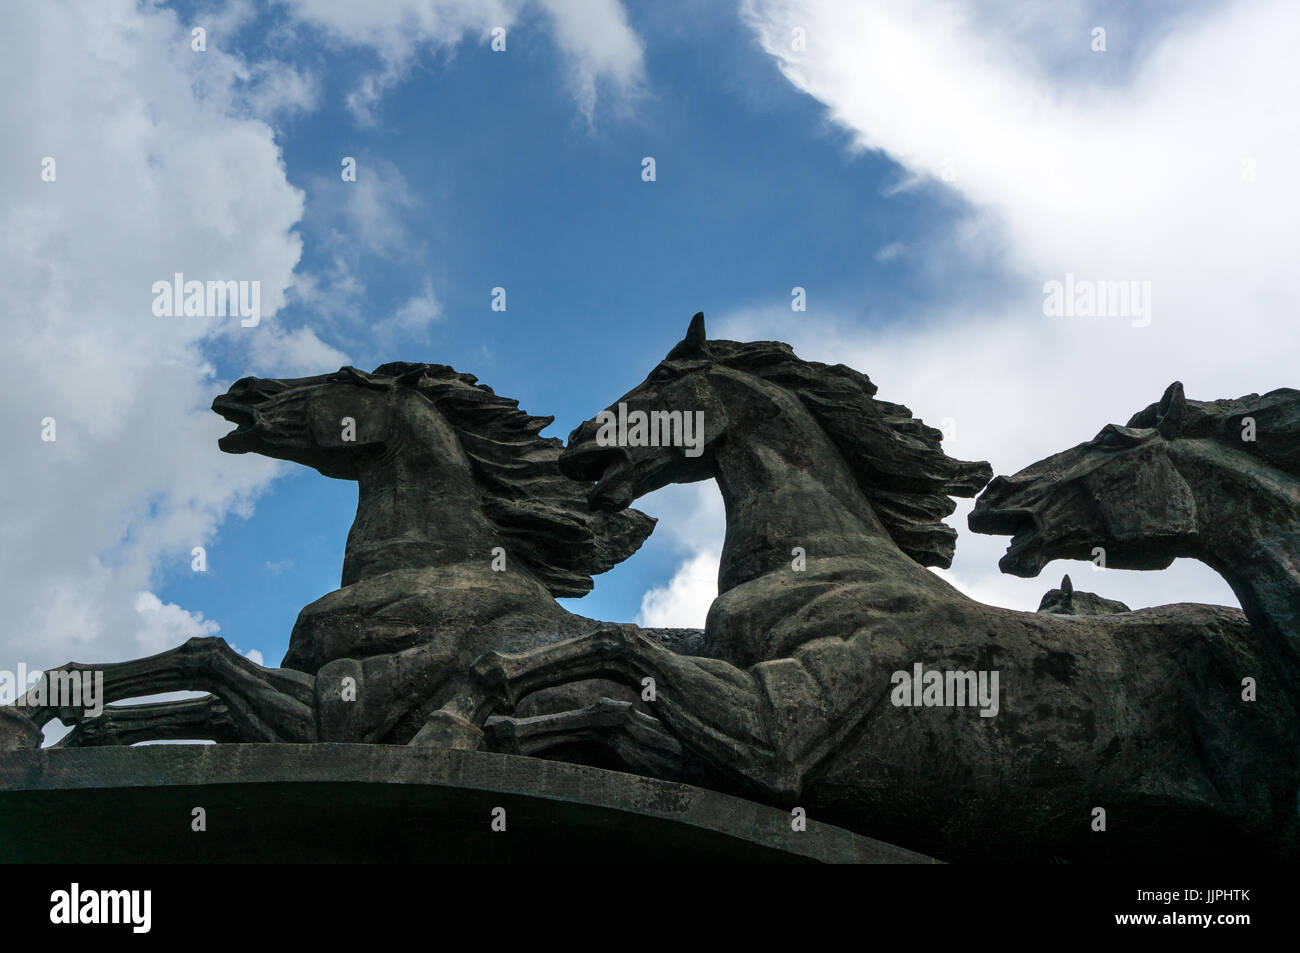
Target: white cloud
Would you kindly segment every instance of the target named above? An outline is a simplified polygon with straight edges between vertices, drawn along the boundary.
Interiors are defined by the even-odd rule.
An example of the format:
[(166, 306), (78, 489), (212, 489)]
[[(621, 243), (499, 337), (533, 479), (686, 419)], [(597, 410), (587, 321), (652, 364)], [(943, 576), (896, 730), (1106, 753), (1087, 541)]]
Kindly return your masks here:
[(316, 107), (320, 93), (318, 78), (312, 72), (275, 59), (247, 62), (237, 51), (240, 34), (250, 28), (258, 29), (268, 47), (287, 46), (292, 39), (282, 28), (273, 28), (274, 34), (267, 37), (265, 24), (254, 25), (260, 12), (251, 0), (226, 0), (222, 4), (200, 8), (183, 26), (188, 31), (201, 26), (205, 32), (206, 53), (218, 52), (204, 63), (223, 75), (220, 81), (199, 86), (203, 94), (211, 93), (239, 107), (240, 112), (268, 121), (309, 111)]
[(204, 619), (203, 614), (188, 611), (173, 603), (164, 603), (153, 592), (143, 591), (138, 594), (135, 609), (141, 620), (137, 633), (138, 655), (143, 656), (155, 654), (189, 638), (216, 634), (221, 627), (213, 620)]
[[(312, 273), (303, 274), (294, 289), (294, 301), (310, 310), (316, 320), (343, 336), (365, 331), (364, 340), (382, 348), (390, 346), (402, 335), (420, 333), (443, 315), (431, 280), (384, 317), (366, 322), (370, 289), (365, 278), (373, 261), (402, 262), (415, 270), (425, 267), (427, 249), (413, 218), (422, 206), (398, 168), (388, 160), (357, 154), (356, 182), (343, 181), (339, 174), (311, 177), (306, 185), (309, 195), (306, 224), (314, 239), (316, 253), (329, 262)], [(314, 365), (303, 364), (306, 373), (318, 373), (341, 355), (320, 343), (312, 333), (300, 328), (302, 341), (287, 341), (274, 351), (268, 341), (265, 357), (316, 360)]]
[(725, 516), (722, 496), (715, 482), (706, 481), (684, 485), (670, 485), (645, 497), (636, 504), (639, 509), (658, 520), (652, 544), (657, 547), (666, 545), (674, 552), (683, 554), (682, 563), (665, 586), (652, 588), (644, 594), (636, 622), (642, 626), (703, 628), (710, 604), (717, 595), (718, 569), (725, 532)]
[(278, 374), (282, 376), (309, 376), (326, 372), (351, 363), (347, 355), (321, 340), (312, 328), (300, 327), (289, 331), (280, 332), (277, 328), (274, 333), (262, 335), (249, 353), (248, 372), (252, 374)]
[(375, 336), (382, 342), (390, 342), (402, 337), (413, 335), (420, 335), (427, 331), (428, 326), (443, 317), (441, 306), (435, 296), (431, 282), (426, 284), (424, 289), (418, 294), (411, 297), (396, 309), (392, 316), (376, 323), (372, 328)]
[[(1024, 31), (1022, 4), (886, 2), (855, 5), (808, 0), (754, 0), (743, 8), (762, 45), (791, 83), (823, 103), (832, 122), (852, 132), (859, 147), (883, 151), (903, 167), (905, 188), (952, 188), (974, 207), (970, 218), (930, 245), (927, 269), (940, 289), (954, 261), (1000, 264), (1005, 282), (997, 299), (952, 298), (930, 314), (866, 314), (875, 329), (865, 333), (847, 308), (807, 312), (797, 324), (779, 307), (741, 310), (724, 322), (732, 336), (789, 339), (805, 358), (848, 363), (872, 375), (883, 398), (905, 403), (931, 424), (952, 416), (958, 429), (949, 452), (968, 459), (987, 459), (1003, 474), (1079, 442), (1156, 400), (1170, 380), (1183, 379), (1189, 398), (1214, 399), (1296, 384), (1300, 339), (1294, 323), (1300, 304), (1291, 273), (1300, 239), (1299, 125), (1288, 121), (1300, 92), (1290, 41), (1300, 27), (1300, 9), (1283, 2), (1244, 2), (1159, 24), (1107, 20), (1112, 52), (1091, 54), (1088, 29), (1109, 7), (1080, 3), (1059, 22)], [(1077, 586), (1141, 605), (1172, 599), (1234, 601), (1228, 589), (1202, 566), (1179, 563), (1165, 573), (1090, 573), (1083, 564), (1056, 564), (1034, 581), (999, 577), (993, 564), (1007, 541), (975, 536), (964, 529), (965, 504), (953, 522), (963, 532), (951, 580), (998, 601), (1028, 608), (1069, 569)], [(1151, 281), (1153, 305), (1150, 327), (1122, 318), (1044, 318), (1042, 284), (1070, 272), (1083, 279)], [(1146, 55), (1122, 70), (1102, 72), (1102, 60), (1140, 36)], [(796, 53), (789, 42), (795, 26), (805, 30), (808, 50)]]
[(256, 649), (251, 649), (244, 653), (238, 646), (231, 644), (231, 649), (242, 654), (251, 661), (258, 665), (264, 665), (264, 659), (262, 653)]
[(385, 255), (404, 251), (413, 243), (407, 223), (408, 214), (416, 207), (415, 194), (396, 166), (383, 159), (363, 159), (359, 162), (356, 182), (343, 182), (340, 177), (313, 183), (313, 193), (324, 194), (324, 188), (344, 189), (344, 198), (339, 207), (339, 222), (347, 241), (370, 254)]
[(600, 87), (607, 87), (619, 98), (638, 93), (644, 68), (641, 42), (632, 31), (619, 0), (428, 0), (390, 0), (384, 3), (359, 3), (354, 0), (288, 0), (293, 16), (322, 30), (332, 43), (370, 48), (380, 60), (380, 68), (364, 74), (346, 96), (347, 105), (358, 124), (374, 124), (374, 109), (385, 93), (409, 74), (422, 50), (451, 56), (464, 41), (478, 41), (487, 49), (494, 28), (506, 28), (506, 56), (512, 45), (511, 29), (530, 6), (540, 8), (548, 18), (555, 41), (567, 59), (570, 83), (580, 111), (591, 122)]
[(242, 69), (238, 75), (247, 85), (240, 95), (243, 103), (252, 115), (269, 120), (280, 116), (308, 112), (316, 108), (320, 96), (319, 82), (312, 73), (278, 62), (262, 62)]
[(556, 41), (568, 59), (571, 85), (581, 111), (589, 123), (593, 120), (599, 84), (603, 82), (615, 91), (617, 102), (640, 94), (644, 68), (642, 43), (629, 26), (624, 10), (618, 0), (538, 0), (551, 18)]
[[(2, 657), (36, 666), (136, 656), (214, 631), (219, 623), (155, 596), (162, 572), (188, 570), (192, 546), (212, 546), (217, 528), (230, 513), (244, 514), (282, 466), (257, 456), (223, 456), (215, 442), (230, 427), (207, 408), (227, 382), (217, 381), (204, 349), (219, 340), (240, 367), (265, 375), (308, 374), (350, 362), (323, 338), (334, 312), (322, 309), (323, 326), (286, 329), (275, 317), (285, 302), (353, 301), (366, 290), (358, 263), (363, 255), (417, 253), (407, 222), (412, 195), (391, 163), (366, 163), (341, 204), (336, 230), (353, 238), (323, 247), (335, 268), (315, 277), (296, 276), (305, 196), (288, 182), (270, 120), (314, 108), (320, 93), (312, 72), (274, 61), (249, 61), (234, 50), (238, 35), (258, 13), (251, 3), (230, 3), (201, 16), (208, 33), (206, 53), (191, 50), (190, 26), (170, 10), (126, 0), (83, 1), (15, 8), (6, 18), (7, 66), (25, 82), (0, 87), (0, 125), (7, 131), (0, 159), (0, 308), (10, 363), (22, 373), (0, 410), (0, 437), (8, 450), (0, 485), (5, 500), (6, 547), (0, 554), (0, 584), (11, 622), (0, 642)], [(510, 22), (517, 5), (409, 3), (404, 18), (376, 5), (320, 3), (310, 15), (345, 43), (373, 44), (384, 61), (404, 70), (417, 48), (459, 41), (474, 27)], [(188, 278), (260, 281), (262, 320), (256, 328), (240, 328), (238, 320), (153, 317), (152, 285), (178, 271)], [(593, 36), (606, 38), (617, 62), (575, 22), (557, 28), (556, 41), (575, 56), (574, 75), (623, 90), (640, 71), (639, 50), (616, 4), (594, 6)], [(419, 288), (384, 321), (395, 330), (421, 330), (442, 313), (431, 283)], [(56, 161), (57, 180), (41, 181), (43, 157)], [(56, 420), (57, 440), (42, 441), (42, 420)]]
[[(0, 85), (0, 125), (6, 132), (0, 158), (0, 320), (14, 377), (0, 413), (6, 463), (1, 474), (6, 544), (0, 552), (0, 584), (9, 622), (0, 638), (0, 658), (36, 666), (137, 656), (213, 629), (216, 623), (152, 595), (160, 570), (189, 570), (191, 547), (211, 544), (217, 526), (232, 512), (245, 512), (277, 468), (270, 460), (222, 455), (215, 440), (230, 427), (207, 409), (221, 388), (202, 350), (215, 337), (249, 353), (278, 348), (289, 358), (323, 348), (308, 331), (285, 336), (274, 318), (293, 280), (302, 247), (292, 230), (303, 212), (302, 194), (288, 183), (271, 127), (247, 115), (239, 78), (250, 67), (212, 42), (206, 53), (191, 51), (189, 31), (173, 12), (125, 0), (16, 6), (6, 12), (6, 66), (24, 82)], [(258, 328), (241, 328), (236, 318), (157, 318), (151, 312), (152, 284), (178, 271), (192, 278), (261, 281), (263, 319)], [(41, 159), (56, 159), (56, 181), (41, 181)], [(56, 419), (56, 441), (40, 439), (45, 416)]]
[(651, 589), (645, 593), (636, 623), (646, 627), (669, 627), (702, 628), (710, 605), (717, 595), (717, 574), (721, 550), (711, 550), (697, 553), (685, 561), (665, 587)]

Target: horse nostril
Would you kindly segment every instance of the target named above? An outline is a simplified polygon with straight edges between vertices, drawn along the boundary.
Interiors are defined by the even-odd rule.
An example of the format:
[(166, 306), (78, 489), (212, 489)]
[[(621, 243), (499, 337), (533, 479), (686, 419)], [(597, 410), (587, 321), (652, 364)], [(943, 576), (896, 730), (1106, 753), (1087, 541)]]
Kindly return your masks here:
[(252, 377), (248, 377), (235, 382), (228, 392), (228, 396), (248, 404), (256, 404), (275, 396), (284, 390), (284, 386), (275, 380)]

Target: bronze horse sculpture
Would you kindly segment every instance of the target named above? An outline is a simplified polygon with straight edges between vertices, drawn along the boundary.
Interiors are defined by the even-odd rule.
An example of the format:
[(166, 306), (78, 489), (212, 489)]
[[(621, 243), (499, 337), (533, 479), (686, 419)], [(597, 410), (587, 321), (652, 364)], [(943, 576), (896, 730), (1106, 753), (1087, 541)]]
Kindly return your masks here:
[[(1246, 849), (1288, 858), (1296, 848), (1297, 740), (1294, 571), (1295, 459), (1275, 442), (1254, 461), (1269, 493), (1259, 554), (1248, 553), (1239, 593), (1248, 611), (1193, 604), (1073, 615), (1017, 612), (976, 603), (926, 568), (951, 561), (953, 495), (975, 496), (989, 483), (990, 468), (946, 457), (939, 436), (853, 369), (801, 360), (783, 343), (708, 340), (699, 314), (684, 339), (621, 403), (629, 411), (703, 413), (701, 451), (605, 440), (597, 419), (578, 427), (565, 450), (480, 443), (481, 434), (427, 432), (396, 446), (372, 428), (384, 416), (326, 400), (308, 450), (255, 437), (269, 419), (300, 420), (288, 388), (244, 381), (213, 406), (241, 426), (222, 446), (282, 455), (346, 478), (432, 445), (429, 461), (494, 454), (500, 470), (470, 464), (479, 481), (447, 490), (407, 468), (413, 491), (363, 495), (341, 590), (303, 611), (284, 669), (261, 669), (215, 640), (196, 640), (155, 658), (104, 667), (111, 700), (194, 686), (220, 696), (171, 706), (228, 707), (239, 736), (285, 741), (344, 737), (563, 756), (576, 737), (633, 770), (666, 777), (695, 773), (711, 786), (806, 810), (819, 818), (948, 859), (1107, 859), (1237, 856)], [(1146, 484), (1095, 463), (1092, 452), (989, 484), (970, 519), (973, 530), (1018, 534), (1004, 567), (1038, 571), (1047, 559), (1104, 544), (1112, 565), (1166, 564), (1190, 538), (1182, 496), (1153, 516), (1120, 513), (1163, 504), (1133, 494), (1179, 486), (1160, 467), (1177, 467), (1180, 434), (1197, 441), (1199, 411), (1177, 393), (1139, 415), (1117, 439), (1159, 478)], [(728, 513), (718, 595), (698, 640), (559, 615), (546, 604), (552, 591), (631, 553), (648, 528), (629, 506), (659, 486), (716, 478)], [(502, 595), (503, 623), (489, 638), (471, 638), (456, 622), (457, 566), (486, 564), (503, 522), (406, 525), (424, 497), (526, 508), (532, 486), (514, 495), (502, 476), (536, 451), (572, 480), (555, 503), (588, 547), (582, 560)], [(407, 400), (409, 386), (426, 402), (435, 379), (471, 403), (492, 398), (461, 391), (437, 365), (387, 365), (365, 380), (330, 381), (373, 390), (375, 401)], [(1294, 434), (1294, 400), (1277, 392), (1257, 411), (1275, 431)], [(370, 710), (336, 704), (338, 683), (348, 676), (375, 690)], [(1110, 515), (1094, 526), (1080, 515), (1079, 487), (1087, 485)], [(441, 624), (420, 628), (432, 609), (416, 584), (446, 602)], [(560, 558), (535, 540), (524, 564), (549, 567)], [(975, 684), (995, 687), (989, 705), (974, 705)], [(496, 603), (485, 593), (479, 614), (491, 626)], [(344, 416), (354, 423), (353, 441), (335, 435)], [(521, 513), (517, 547), (536, 523)], [(648, 685), (649, 716), (631, 701)], [(1240, 550), (1218, 555), (1226, 575)], [(1258, 686), (1247, 701), (1242, 680)]]
[[(1089, 616), (1018, 612), (979, 604), (923, 567), (948, 563), (953, 532), (938, 521), (953, 508), (947, 494), (974, 495), (988, 480), (987, 466), (950, 460), (939, 449), (940, 435), (899, 406), (874, 399), (875, 385), (854, 370), (802, 361), (783, 343), (708, 341), (698, 314), (685, 338), (638, 388), (618, 400), (628, 413), (663, 408), (704, 411), (704, 453), (692, 458), (673, 447), (602, 446), (594, 419), (573, 433), (561, 465), (578, 479), (596, 480), (592, 504), (615, 512), (669, 482), (717, 479), (728, 519), (718, 587), (699, 654), (684, 656), (619, 625), (525, 653), (491, 653), (474, 665), (477, 684), (430, 720), (442, 744), (473, 748), (481, 720), (541, 688), (597, 676), (655, 685), (654, 715), (718, 777), (775, 803), (802, 806), (818, 817), (948, 858), (1108, 858), (1235, 855), (1247, 847), (1286, 857), (1296, 848), (1297, 724), (1295, 655), (1233, 608), (1181, 605)], [(993, 718), (960, 703), (912, 707), (895, 678), (918, 667), (943, 672), (998, 672), (1003, 695)], [(1006, 531), (982, 501), (972, 519), (976, 528)], [(1242, 678), (1258, 680), (1258, 700), (1243, 700)]]
[(1000, 568), (1015, 575), (1034, 576), (1053, 558), (1089, 558), (1099, 548), (1112, 568), (1164, 569), (1178, 556), (1201, 560), (1227, 580), (1252, 624), (1282, 651), (1300, 652), (1300, 536), (1294, 520), (1300, 511), (1300, 391), (1284, 388), (1264, 394), (1210, 402), (1187, 400), (1181, 383), (1174, 382), (1159, 401), (1134, 415), (1125, 426), (1108, 425), (1092, 440), (990, 483), (970, 517), (972, 530), (1014, 536)]
[[(102, 666), (110, 702), (174, 689), (209, 691), (205, 698), (107, 708), (100, 718), (84, 719), (74, 710), (30, 703), (23, 712), (38, 725), (56, 716), (78, 725), (61, 744), (71, 746), (130, 743), (141, 740), (205, 737), (220, 741), (358, 741), (405, 743), (411, 739), (473, 660), (489, 648), (523, 648), (589, 631), (596, 623), (559, 607), (555, 596), (580, 596), (592, 587), (590, 574), (605, 571), (637, 549), (654, 523), (636, 510), (618, 514), (593, 512), (585, 505), (584, 487), (559, 473), (560, 441), (537, 436), (554, 418), (529, 416), (471, 376), (441, 365), (391, 363), (368, 374), (347, 366), (334, 374), (287, 380), (244, 378), (215, 400), (212, 408), (238, 426), (219, 443), (228, 453), (256, 452), (310, 466), (327, 476), (359, 482), (359, 503), (345, 552), (342, 586), (301, 610), (281, 669), (262, 667), (238, 655), (220, 638), (195, 639), (158, 656)], [(521, 750), (531, 754), (573, 742), (570, 719), (537, 719), (538, 714), (592, 706), (589, 714), (600, 724), (634, 719), (637, 693), (606, 683), (566, 689), (523, 710), (534, 717)], [(647, 768), (640, 757), (615, 763), (635, 769)]]

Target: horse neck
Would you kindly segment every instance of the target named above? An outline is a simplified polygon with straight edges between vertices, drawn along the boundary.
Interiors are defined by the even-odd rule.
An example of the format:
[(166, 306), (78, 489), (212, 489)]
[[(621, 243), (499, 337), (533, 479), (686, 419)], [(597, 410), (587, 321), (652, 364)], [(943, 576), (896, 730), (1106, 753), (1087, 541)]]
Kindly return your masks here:
[(1293, 478), (1244, 452), (1199, 446), (1206, 441), (1195, 441), (1196, 446), (1183, 450), (1179, 461), (1181, 471), (1199, 470), (1201, 478), (1187, 481), (1193, 490), (1198, 514), (1198, 543), (1196, 557), (1217, 571), (1228, 583), (1254, 627), (1279, 637), (1292, 651), (1300, 655), (1300, 531), (1295, 524), (1300, 515), (1300, 484)]
[(393, 570), (444, 566), (478, 560), (488, 570), (499, 535), (480, 504), (471, 464), (451, 427), (431, 408), (418, 414), (396, 415), (395, 434), (383, 455), (365, 465), (360, 475), (357, 514), (348, 536), (342, 580), (344, 586)]
[(726, 514), (726, 532), (719, 575), (719, 594), (769, 573), (790, 569), (795, 546), (803, 549), (807, 559), (844, 555), (861, 556), (883, 563), (896, 562), (900, 572), (925, 571), (901, 552), (871, 508), (840, 452), (798, 398), (769, 386), (737, 399), (748, 415), (739, 425), (733, 413), (727, 413), (732, 427), (745, 434), (744, 440), (721, 440), (713, 455), (713, 472), (723, 497)]

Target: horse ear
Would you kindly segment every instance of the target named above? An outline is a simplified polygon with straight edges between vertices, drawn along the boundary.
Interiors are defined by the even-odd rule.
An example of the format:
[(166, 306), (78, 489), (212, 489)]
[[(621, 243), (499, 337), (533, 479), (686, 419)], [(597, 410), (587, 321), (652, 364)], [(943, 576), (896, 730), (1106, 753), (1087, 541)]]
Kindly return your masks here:
[(1186, 411), (1186, 403), (1183, 385), (1176, 380), (1165, 391), (1157, 410), (1157, 431), (1166, 439), (1174, 439), (1181, 435)]
[(667, 359), (677, 359), (707, 357), (708, 353), (703, 311), (694, 315), (683, 340), (676, 345), (670, 352)]
[(698, 312), (692, 318), (685, 337), (682, 342), (684, 349), (693, 352), (704, 352), (706, 348), (706, 332), (703, 312)]

